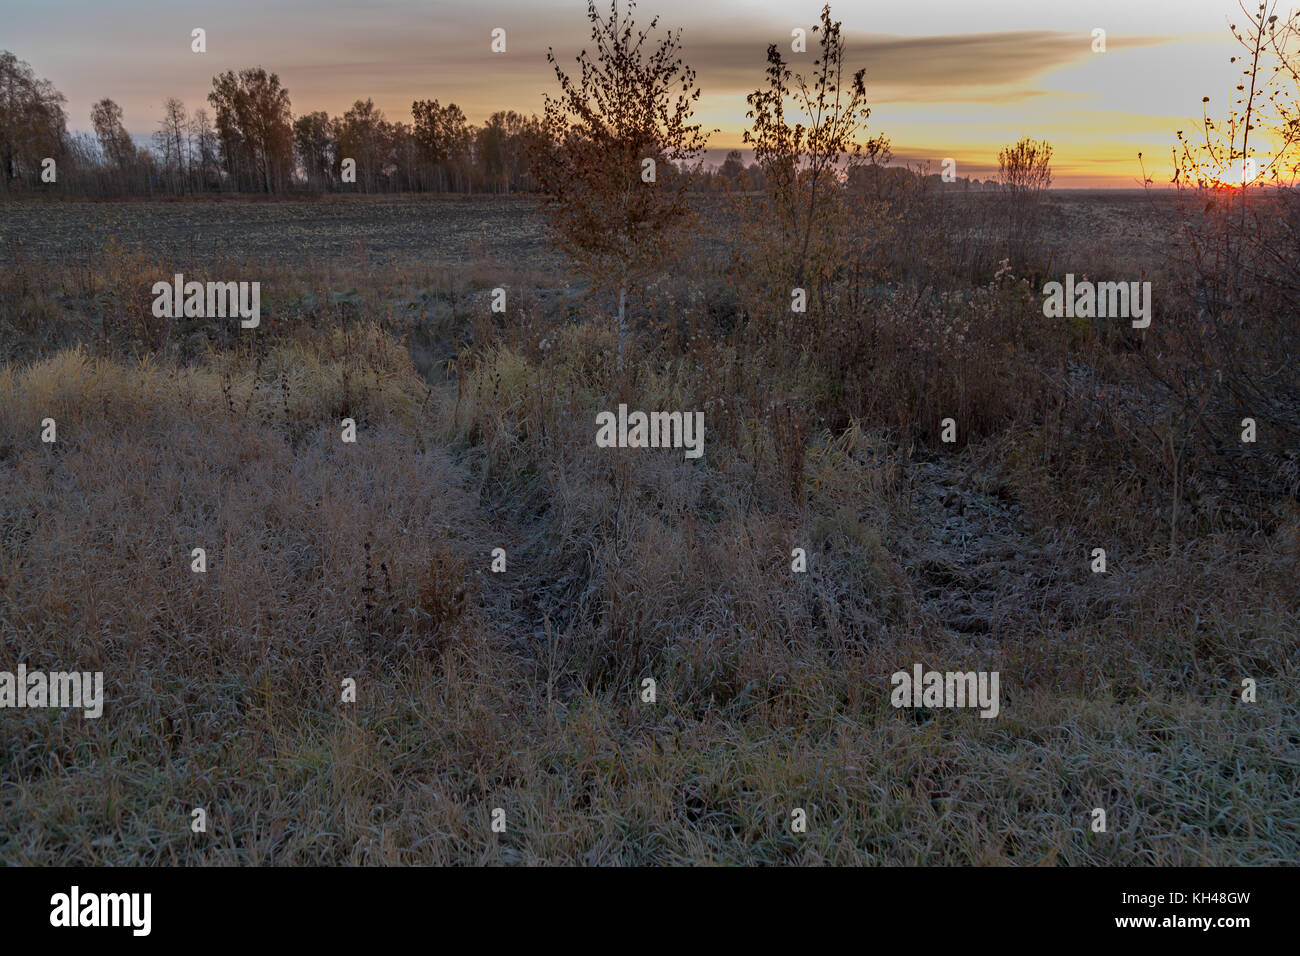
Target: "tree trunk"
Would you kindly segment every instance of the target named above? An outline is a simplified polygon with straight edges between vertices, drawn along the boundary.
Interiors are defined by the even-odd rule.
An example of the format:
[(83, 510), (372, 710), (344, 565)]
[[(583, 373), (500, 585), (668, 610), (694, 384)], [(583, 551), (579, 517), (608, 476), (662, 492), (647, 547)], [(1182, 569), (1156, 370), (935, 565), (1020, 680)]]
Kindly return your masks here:
[(626, 280), (621, 285), (620, 290), (618, 320), (618, 339), (617, 362), (617, 369), (621, 372), (623, 368), (624, 338), (625, 330), (625, 306)]

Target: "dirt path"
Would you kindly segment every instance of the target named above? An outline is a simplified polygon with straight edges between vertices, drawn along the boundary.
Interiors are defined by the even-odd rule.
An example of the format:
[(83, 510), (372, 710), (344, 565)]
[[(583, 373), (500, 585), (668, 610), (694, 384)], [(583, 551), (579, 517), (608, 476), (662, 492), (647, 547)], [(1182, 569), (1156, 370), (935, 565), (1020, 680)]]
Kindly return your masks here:
[(910, 520), (890, 545), (901, 557), (917, 598), (943, 629), (965, 635), (997, 634), (1010, 627), (1068, 625), (1077, 622), (1094, 591), (1084, 592), (1089, 585), (1088, 552), (1084, 546), (1063, 540), (1054, 528), (1034, 528), (1018, 503), (980, 489), (994, 486), (967, 458), (915, 462), (911, 476), (913, 494)]

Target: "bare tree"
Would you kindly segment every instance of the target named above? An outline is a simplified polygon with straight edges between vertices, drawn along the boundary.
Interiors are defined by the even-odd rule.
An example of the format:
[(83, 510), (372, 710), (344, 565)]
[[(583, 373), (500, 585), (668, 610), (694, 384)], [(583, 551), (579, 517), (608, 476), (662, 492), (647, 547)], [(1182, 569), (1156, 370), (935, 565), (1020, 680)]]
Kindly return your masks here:
[(1050, 143), (1037, 141), (1029, 137), (1024, 137), (1013, 145), (1003, 148), (999, 153), (1000, 180), (1005, 190), (1038, 196), (1051, 186), (1051, 161), (1053, 149)]
[(25, 179), (35, 182), (42, 159), (60, 157), (67, 139), (66, 116), (63, 107), (65, 99), (47, 80), (36, 78), (31, 66), (8, 51), (0, 51), (0, 181), (6, 190)]
[(136, 148), (124, 126), (122, 109), (111, 98), (104, 98), (93, 105), (91, 112), (91, 121), (101, 150), (106, 160), (122, 174), (126, 175), (134, 164), (136, 156)]
[(840, 22), (832, 19), (828, 4), (821, 11), (820, 24), (814, 27), (820, 47), (810, 79), (793, 72), (774, 43), (767, 48), (767, 85), (747, 97), (752, 128), (744, 133), (744, 141), (754, 147), (756, 162), (764, 173), (770, 214), (781, 227), (783, 244), (795, 284), (802, 287), (809, 278), (819, 278), (830, 263), (838, 184), (865, 158), (887, 149), (887, 139), (863, 140), (870, 112), (866, 99), (865, 67), (845, 78), (845, 48)]
[(198, 107), (191, 116), (186, 131), (189, 142), (192, 182), (192, 188), (199, 190), (212, 188), (220, 183), (219, 141), (206, 110)]
[(1022, 265), (1028, 257), (1041, 221), (1041, 206), (1052, 179), (1051, 161), (1053, 149), (1050, 143), (1023, 136), (1018, 142), (1001, 150), (999, 154), (1000, 181), (1002, 186), (1001, 202), (1004, 212), (1009, 258)]
[(178, 98), (170, 97), (164, 101), (163, 117), (153, 138), (170, 191), (181, 195), (185, 192), (188, 178), (188, 120), (184, 104)]

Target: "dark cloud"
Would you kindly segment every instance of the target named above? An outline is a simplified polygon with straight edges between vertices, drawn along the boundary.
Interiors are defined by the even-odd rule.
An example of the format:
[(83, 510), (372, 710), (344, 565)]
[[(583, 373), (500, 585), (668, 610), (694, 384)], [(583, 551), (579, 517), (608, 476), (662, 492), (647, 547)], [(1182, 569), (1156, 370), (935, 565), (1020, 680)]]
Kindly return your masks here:
[[(393, 37), (373, 26), (361, 32), (333, 57), (323, 46), (315, 56), (283, 63), (280, 70), (287, 83), (313, 100), (334, 100), (346, 90), (353, 95), (374, 95), (391, 113), (401, 114), (415, 97), (432, 96), (459, 101), (472, 115), (498, 108), (539, 111), (543, 92), (555, 89), (554, 74), (544, 55), (552, 46), (562, 67), (569, 69), (582, 46), (582, 35), (570, 24), (548, 22), (522, 29), (517, 23), (510, 30), (507, 56), (488, 53), (485, 31), (446, 34), (431, 42), (428, 36)], [(872, 103), (970, 102), (1015, 103), (1043, 95), (1028, 84), (1044, 72), (1093, 56), (1090, 34), (1054, 31), (1016, 31), (942, 36), (915, 37), (845, 34), (849, 66), (865, 67)], [(744, 114), (744, 95), (762, 83), (767, 45), (776, 41), (789, 51), (789, 36), (758, 28), (743, 29), (713, 24), (682, 31), (684, 53), (707, 97), (737, 97), (737, 122)], [(1112, 50), (1167, 42), (1156, 37), (1109, 37), (1107, 46)], [(809, 53), (786, 55), (796, 70), (812, 68), (817, 38), (809, 34)]]
[[(845, 36), (848, 65), (855, 69), (865, 66), (868, 89), (876, 91), (875, 101), (923, 101), (950, 102), (977, 98), (983, 101), (1009, 102), (1035, 94), (1027, 88), (990, 93), (989, 88), (1020, 85), (1051, 69), (1092, 56), (1090, 34), (1051, 31), (1017, 31), (943, 36), (897, 37), (862, 34)], [(754, 32), (744, 37), (703, 37), (698, 30), (682, 38), (687, 60), (695, 65), (709, 92), (752, 89), (762, 80), (767, 44), (776, 41), (796, 71), (802, 61), (811, 70), (816, 41), (809, 35), (809, 53), (802, 56), (789, 52), (789, 37)], [(1109, 50), (1153, 45), (1168, 41), (1154, 37), (1109, 37), (1107, 45)]]

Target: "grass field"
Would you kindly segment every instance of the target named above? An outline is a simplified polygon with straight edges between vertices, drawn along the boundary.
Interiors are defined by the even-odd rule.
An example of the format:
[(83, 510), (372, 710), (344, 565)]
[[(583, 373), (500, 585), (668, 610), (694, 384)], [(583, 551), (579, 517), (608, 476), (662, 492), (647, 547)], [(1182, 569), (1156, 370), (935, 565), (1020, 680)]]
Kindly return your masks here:
[[(955, 197), (853, 241), (880, 244), (878, 275), (848, 278), (797, 328), (734, 257), (762, 250), (725, 203), (703, 210), (708, 233), (634, 298), (632, 361), (616, 367), (610, 301), (575, 280), (547, 244), (531, 199), (461, 198), (147, 202), (6, 202), (0, 213), (0, 668), (103, 670), (106, 704), (98, 721), (62, 709), (0, 711), (0, 862), (25, 864), (322, 863), (1280, 864), (1300, 861), (1300, 530), (1294, 441), (1269, 430), (1228, 469), (1186, 434), (1177, 401), (1146, 374), (1173, 346), (1103, 321), (1044, 319), (1041, 283), (1066, 272), (1153, 281), (1161, 297), (1155, 334), (1190, 320), (1169, 195), (1081, 193), (1052, 196), (1032, 262), (1003, 262), (979, 197)], [(174, 274), (261, 281), (262, 325), (153, 318), (149, 288)], [(595, 447), (595, 415), (617, 406), (705, 411), (706, 453)], [(1001, 713), (891, 707), (890, 674), (914, 666), (1001, 673)], [(1206, 399), (1198, 410), (1235, 434), (1235, 411)], [(1245, 474), (1276, 478), (1267, 489), (1237, 487)], [(940, 419), (952, 416), (960, 440), (940, 441)], [(341, 419), (357, 421), (356, 444), (340, 441)], [(507, 312), (490, 311), (492, 289), (507, 289)], [(807, 573), (791, 572), (791, 549), (807, 551)], [(194, 547), (206, 548), (207, 572), (190, 571)], [(44, 418), (57, 421), (58, 442), (40, 441)], [(1107, 573), (1090, 570), (1095, 547), (1107, 550)], [(807, 812), (807, 833), (791, 832), (793, 809)], [(191, 810), (202, 807), (208, 830), (191, 832)], [(1106, 809), (1107, 832), (1091, 830), (1093, 809)], [(643, 679), (656, 681), (656, 703), (641, 701)]]

